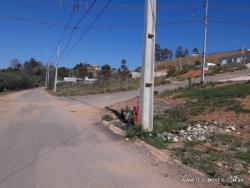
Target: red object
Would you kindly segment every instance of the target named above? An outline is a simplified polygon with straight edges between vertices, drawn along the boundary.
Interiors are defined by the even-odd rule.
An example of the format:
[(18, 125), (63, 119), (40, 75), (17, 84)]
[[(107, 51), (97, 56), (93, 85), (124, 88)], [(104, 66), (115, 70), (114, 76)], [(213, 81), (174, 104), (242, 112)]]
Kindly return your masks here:
[(134, 107), (133, 110), (133, 121), (135, 125), (138, 125), (139, 123), (139, 111), (140, 111), (139, 107)]

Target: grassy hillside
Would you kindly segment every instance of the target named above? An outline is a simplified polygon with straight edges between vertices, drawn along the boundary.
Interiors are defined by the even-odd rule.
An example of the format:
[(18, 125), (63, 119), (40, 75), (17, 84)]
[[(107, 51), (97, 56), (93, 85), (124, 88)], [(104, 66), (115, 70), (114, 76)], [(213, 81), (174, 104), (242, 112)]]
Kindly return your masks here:
[[(197, 61), (202, 62), (202, 56), (196, 57), (188, 56), (190, 57), (187, 57), (179, 59), (162, 62), (158, 63), (156, 66), (156, 70), (159, 70), (168, 69), (168, 66), (179, 66), (181, 60), (183, 66), (187, 64), (192, 65)], [(226, 56), (229, 56), (241, 54), (241, 52), (240, 50), (236, 50), (234, 51), (230, 51), (220, 52), (212, 53), (207, 55), (207, 62), (215, 63), (218, 64), (219, 62), (219, 58)]]

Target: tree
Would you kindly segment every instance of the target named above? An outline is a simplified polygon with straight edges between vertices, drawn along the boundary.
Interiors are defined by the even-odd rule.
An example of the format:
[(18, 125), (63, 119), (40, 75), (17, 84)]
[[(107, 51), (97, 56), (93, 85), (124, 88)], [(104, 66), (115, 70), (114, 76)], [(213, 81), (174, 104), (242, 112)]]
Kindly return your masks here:
[(10, 67), (16, 70), (21, 70), (22, 68), (22, 63), (17, 59), (12, 59), (10, 63)]
[(63, 80), (65, 78), (63, 77), (68, 77), (70, 72), (70, 69), (65, 67), (59, 67), (58, 70), (58, 76), (59, 80)]
[(194, 48), (193, 50), (193, 54), (199, 54), (198, 48)]
[(183, 48), (180, 46), (178, 46), (176, 50), (176, 55), (175, 53), (176, 58), (185, 57), (189, 55), (189, 53), (188, 49), (184, 48)]
[(111, 69), (110, 65), (106, 64), (102, 66), (100, 71), (99, 74), (100, 78), (107, 80), (108, 79), (111, 77)]
[(165, 48), (161, 48), (159, 44), (156, 44), (155, 49), (155, 61), (157, 62), (169, 60), (173, 58), (173, 52), (169, 49)]
[(26, 73), (36, 76), (43, 78), (45, 78), (45, 73), (46, 69), (42, 63), (38, 61), (33, 58), (29, 59), (31, 60), (25, 62), (23, 65), (23, 69)]
[(88, 66), (90, 66), (86, 63), (82, 64), (84, 63), (80, 63), (76, 65), (75, 66), (73, 69), (76, 77), (83, 78), (87, 76), (88, 76)]
[(119, 69), (118, 70), (118, 75), (121, 76), (122, 79), (125, 79), (129, 77), (129, 74), (130, 72), (128, 68), (126, 59), (122, 59), (121, 61), (121, 65)]

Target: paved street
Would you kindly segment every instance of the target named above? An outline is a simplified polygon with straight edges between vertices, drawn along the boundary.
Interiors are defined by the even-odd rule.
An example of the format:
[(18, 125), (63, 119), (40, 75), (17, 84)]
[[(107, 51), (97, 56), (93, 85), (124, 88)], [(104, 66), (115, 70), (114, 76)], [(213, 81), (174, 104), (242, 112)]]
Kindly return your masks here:
[[(122, 101), (138, 95), (138, 91), (132, 91), (112, 94), (96, 95), (82, 97), (66, 98), (59, 98), (48, 95), (42, 88), (19, 92), (0, 97), (0, 188), (135, 188), (153, 188), (198, 187), (201, 185), (191, 184), (184, 184), (180, 182), (181, 174), (175, 173), (179, 169), (172, 169), (168, 166), (152, 165), (152, 158), (143, 151), (137, 148), (133, 145), (114, 135), (100, 125), (99, 109), (110, 104)], [(172, 86), (163, 86), (156, 88), (161, 91), (167, 88), (173, 88), (187, 83), (179, 82)], [(212, 79), (218, 80), (233, 76), (232, 75), (216, 76)], [(244, 71), (233, 75), (237, 75), (249, 74), (249, 71)]]

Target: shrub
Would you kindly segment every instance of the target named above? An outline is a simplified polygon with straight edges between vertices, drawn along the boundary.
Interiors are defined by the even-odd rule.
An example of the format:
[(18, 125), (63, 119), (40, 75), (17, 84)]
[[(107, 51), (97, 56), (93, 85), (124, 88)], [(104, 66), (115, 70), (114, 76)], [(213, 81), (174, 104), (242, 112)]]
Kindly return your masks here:
[(108, 114), (106, 114), (102, 116), (102, 120), (107, 121), (112, 121), (114, 119)]

